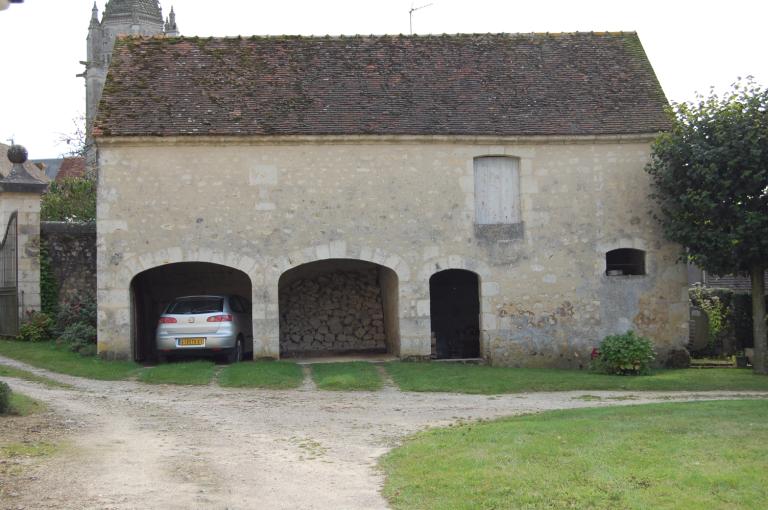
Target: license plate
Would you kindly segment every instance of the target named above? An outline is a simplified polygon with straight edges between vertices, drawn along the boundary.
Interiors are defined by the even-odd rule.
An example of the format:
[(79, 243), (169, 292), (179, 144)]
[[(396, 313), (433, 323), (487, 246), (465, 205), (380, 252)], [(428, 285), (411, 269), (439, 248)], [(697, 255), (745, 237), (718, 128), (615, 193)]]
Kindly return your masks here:
[(205, 338), (178, 338), (177, 341), (177, 346), (181, 347), (196, 346), (205, 346)]

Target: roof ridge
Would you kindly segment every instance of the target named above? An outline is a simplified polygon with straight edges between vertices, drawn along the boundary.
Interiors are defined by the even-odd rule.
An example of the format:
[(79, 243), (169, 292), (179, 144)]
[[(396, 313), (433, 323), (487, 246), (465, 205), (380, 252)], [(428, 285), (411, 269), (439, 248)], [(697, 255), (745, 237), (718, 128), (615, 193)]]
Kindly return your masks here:
[(467, 33), (417, 34), (338, 34), (314, 35), (292, 34), (248, 35), (224, 36), (177, 36), (169, 37), (163, 34), (147, 35), (121, 34), (118, 39), (156, 39), (161, 40), (170, 39), (193, 40), (261, 40), (290, 39), (339, 40), (364, 38), (373, 39), (397, 38), (416, 39), (476, 37), (562, 37), (582, 35), (587, 35), (600, 37), (607, 36), (617, 36), (632, 35), (637, 36), (637, 31), (576, 31), (572, 32), (493, 32), (481, 33), (477, 32)]

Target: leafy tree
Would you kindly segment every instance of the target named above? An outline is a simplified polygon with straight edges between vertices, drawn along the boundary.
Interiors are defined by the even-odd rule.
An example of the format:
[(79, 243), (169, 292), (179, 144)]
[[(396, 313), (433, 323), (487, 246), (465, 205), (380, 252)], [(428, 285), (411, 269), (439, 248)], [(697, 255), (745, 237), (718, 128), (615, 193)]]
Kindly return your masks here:
[(41, 216), (44, 221), (94, 221), (96, 214), (96, 181), (87, 177), (70, 177), (61, 180), (52, 182), (47, 192), (43, 195), (41, 205)]
[(767, 346), (764, 273), (768, 264), (768, 91), (748, 80), (733, 85), (732, 91), (720, 97), (713, 92), (693, 103), (674, 104), (671, 109), (672, 128), (657, 138), (652, 147), (652, 159), (646, 169), (651, 176), (653, 187), (652, 197), (659, 205), (658, 218), (667, 237), (685, 247), (690, 261), (715, 274), (750, 274), (752, 283), (753, 328), (755, 343), (755, 372), (767, 373), (766, 356)]

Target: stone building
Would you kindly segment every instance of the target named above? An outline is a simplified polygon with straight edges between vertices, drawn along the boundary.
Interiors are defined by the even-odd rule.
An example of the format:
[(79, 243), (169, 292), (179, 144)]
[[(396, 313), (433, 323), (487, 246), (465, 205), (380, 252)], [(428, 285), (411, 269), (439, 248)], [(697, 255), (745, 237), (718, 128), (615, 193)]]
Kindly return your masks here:
[[(86, 80), (86, 146), (91, 147), (92, 141), (91, 128), (97, 112), (110, 63), (112, 51), (116, 37), (120, 35), (149, 36), (165, 35), (174, 36), (179, 35), (173, 8), (164, 22), (159, 0), (108, 0), (105, 6), (104, 13), (100, 21), (97, 4), (93, 5), (87, 40), (87, 61), (83, 62), (87, 68), (81, 76)], [(95, 158), (94, 154), (90, 153), (88, 158)]]
[(665, 98), (636, 33), (491, 34), (487, 35), (118, 39), (94, 132), (99, 151), (98, 253), (99, 352), (106, 356), (152, 359), (154, 327), (163, 305), (177, 295), (227, 292), (251, 297), (256, 358), (352, 352), (387, 352), (400, 357), (483, 357), (493, 364), (517, 366), (583, 366), (602, 336), (633, 329), (652, 338), (660, 355), (687, 343), (688, 309), (685, 266), (675, 262), (680, 248), (667, 242), (649, 214), (649, 181), (644, 171), (652, 138), (667, 126)]

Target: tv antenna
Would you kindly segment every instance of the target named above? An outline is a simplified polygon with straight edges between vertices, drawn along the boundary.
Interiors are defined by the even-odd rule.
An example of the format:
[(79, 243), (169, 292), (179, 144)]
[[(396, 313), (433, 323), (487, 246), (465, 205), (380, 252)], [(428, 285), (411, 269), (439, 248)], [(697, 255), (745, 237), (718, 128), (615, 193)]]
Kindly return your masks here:
[(412, 17), (414, 12), (418, 10), (420, 10), (433, 5), (433, 3), (429, 3), (418, 7), (413, 8), (413, 3), (411, 8), (409, 11), (409, 21), (410, 35), (414, 34), (413, 33), (412, 22)]

